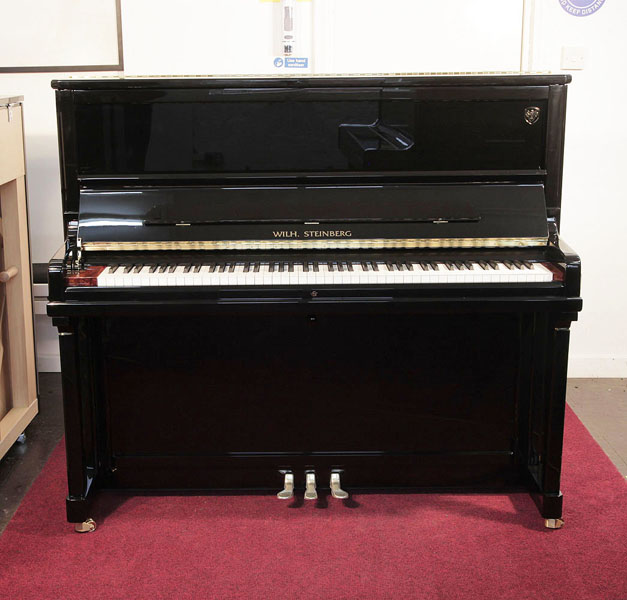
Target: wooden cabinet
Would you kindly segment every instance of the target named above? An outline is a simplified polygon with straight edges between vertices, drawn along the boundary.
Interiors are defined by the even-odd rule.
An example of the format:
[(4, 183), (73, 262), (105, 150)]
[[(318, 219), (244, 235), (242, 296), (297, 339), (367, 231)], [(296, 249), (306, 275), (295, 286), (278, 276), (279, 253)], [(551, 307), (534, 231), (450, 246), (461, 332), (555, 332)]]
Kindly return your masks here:
[(25, 183), (25, 169), (22, 114), (22, 97), (0, 97), (0, 317), (0, 459), (4, 455), (37, 413), (38, 409), (33, 330), (33, 321), (28, 223)]

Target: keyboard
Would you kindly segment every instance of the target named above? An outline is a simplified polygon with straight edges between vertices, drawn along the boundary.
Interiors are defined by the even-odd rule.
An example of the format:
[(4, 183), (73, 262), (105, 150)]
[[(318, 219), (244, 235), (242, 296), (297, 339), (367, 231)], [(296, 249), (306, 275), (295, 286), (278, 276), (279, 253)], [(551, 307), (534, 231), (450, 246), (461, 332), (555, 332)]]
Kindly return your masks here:
[(434, 261), (281, 261), (235, 261), (177, 264), (122, 264), (103, 267), (96, 279), (96, 286), (108, 288), (114, 287), (209, 286), (328, 285), (442, 284), (495, 284), (552, 282), (554, 278), (554, 272), (542, 263), (525, 261), (464, 260)]

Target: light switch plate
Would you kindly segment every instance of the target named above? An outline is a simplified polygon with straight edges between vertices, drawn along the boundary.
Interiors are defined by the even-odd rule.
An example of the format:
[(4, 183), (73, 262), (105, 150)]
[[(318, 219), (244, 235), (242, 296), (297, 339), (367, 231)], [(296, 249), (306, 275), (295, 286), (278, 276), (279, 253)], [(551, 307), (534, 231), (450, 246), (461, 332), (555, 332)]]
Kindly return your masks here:
[(561, 62), (561, 70), (581, 70), (585, 68), (586, 54), (586, 48), (582, 47), (562, 47)]

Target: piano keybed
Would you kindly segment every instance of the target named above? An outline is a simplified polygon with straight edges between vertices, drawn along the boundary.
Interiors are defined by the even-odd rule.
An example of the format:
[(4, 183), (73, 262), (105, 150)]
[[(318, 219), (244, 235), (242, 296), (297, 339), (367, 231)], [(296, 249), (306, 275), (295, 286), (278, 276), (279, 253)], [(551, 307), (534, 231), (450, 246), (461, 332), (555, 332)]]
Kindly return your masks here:
[(179, 264), (175, 262), (133, 263), (94, 267), (90, 271), (69, 278), (68, 285), (93, 286), (108, 288), (146, 287), (225, 286), (317, 285), (450, 284), (499, 284), (552, 282), (555, 272), (544, 263), (515, 260), (448, 260), (444, 261), (376, 260), (304, 260), (298, 261), (284, 260), (270, 261), (216, 261)]

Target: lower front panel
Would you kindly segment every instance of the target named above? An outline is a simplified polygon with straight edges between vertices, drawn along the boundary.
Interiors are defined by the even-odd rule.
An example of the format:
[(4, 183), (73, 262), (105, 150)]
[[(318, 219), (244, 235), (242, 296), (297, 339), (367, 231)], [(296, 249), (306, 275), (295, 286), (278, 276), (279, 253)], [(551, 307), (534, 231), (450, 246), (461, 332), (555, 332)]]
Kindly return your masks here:
[(297, 483), (306, 469), (315, 469), (324, 486), (332, 469), (343, 470), (342, 481), (346, 487), (495, 487), (512, 483), (518, 475), (521, 347), (524, 343), (519, 315), (462, 315), (316, 314), (291, 308), (286, 314), (227, 314), (217, 317), (110, 318), (99, 322), (101, 363), (100, 410), (106, 423), (104, 441), (109, 483), (112, 487), (162, 489), (279, 489), (281, 468), (294, 470)]

